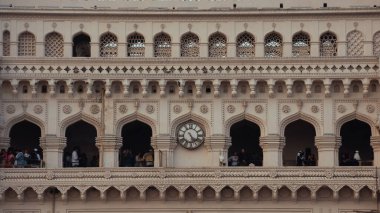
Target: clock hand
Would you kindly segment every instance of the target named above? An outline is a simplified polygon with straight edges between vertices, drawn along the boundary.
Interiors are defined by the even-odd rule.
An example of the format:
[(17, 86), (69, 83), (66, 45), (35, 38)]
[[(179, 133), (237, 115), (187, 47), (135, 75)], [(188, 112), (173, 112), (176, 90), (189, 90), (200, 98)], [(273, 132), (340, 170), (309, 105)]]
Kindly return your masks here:
[(194, 138), (190, 132), (189, 134), (192, 140), (196, 139), (195, 136)]

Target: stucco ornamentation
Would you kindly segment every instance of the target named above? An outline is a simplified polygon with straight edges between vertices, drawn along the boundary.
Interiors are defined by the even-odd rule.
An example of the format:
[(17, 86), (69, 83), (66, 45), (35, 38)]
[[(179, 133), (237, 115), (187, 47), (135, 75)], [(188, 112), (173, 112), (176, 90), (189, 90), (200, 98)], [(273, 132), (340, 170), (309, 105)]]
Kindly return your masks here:
[(205, 105), (203, 105), (200, 107), (200, 111), (204, 114), (206, 114), (208, 111), (208, 107)]
[(367, 112), (369, 113), (373, 113), (375, 111), (375, 107), (372, 105), (368, 105), (367, 108)]
[(154, 111), (154, 106), (153, 105), (149, 105), (146, 107), (146, 111), (150, 114), (152, 114)]
[(55, 175), (53, 171), (49, 171), (45, 174), (47, 175), (45, 176), (47, 180), (53, 180), (55, 177)]
[(259, 105), (255, 106), (255, 112), (258, 113), (262, 113), (263, 111), (263, 106), (262, 105)]
[(343, 105), (339, 105), (337, 109), (337, 110), (339, 113), (343, 113), (346, 112), (346, 107)]
[(119, 107), (119, 111), (121, 114), (125, 114), (128, 110), (127, 106), (125, 105), (120, 105)]
[(65, 105), (65, 107), (64, 105), (62, 109), (63, 113), (68, 114), (70, 114), (72, 111), (72, 107), (69, 105)]
[(290, 106), (286, 105), (285, 104), (282, 108), (283, 113), (289, 113), (291, 110)]
[(8, 114), (12, 114), (15, 113), (16, 109), (17, 108), (13, 105), (9, 105), (6, 107), (6, 111)]
[(38, 105), (34, 106), (34, 107), (33, 111), (37, 114), (41, 114), (43, 111), (43, 107), (41, 105)]
[(177, 114), (181, 112), (182, 111), (182, 107), (179, 105), (175, 105), (173, 108), (173, 112)]
[(314, 105), (311, 107), (311, 111), (314, 113), (318, 113), (319, 111), (319, 107), (316, 105)]
[(232, 113), (236, 112), (235, 111), (235, 106), (231, 105), (230, 104), (227, 108), (227, 112)]
[(97, 105), (92, 105), (90, 108), (91, 113), (94, 114), (98, 114), (100, 111), (100, 107)]

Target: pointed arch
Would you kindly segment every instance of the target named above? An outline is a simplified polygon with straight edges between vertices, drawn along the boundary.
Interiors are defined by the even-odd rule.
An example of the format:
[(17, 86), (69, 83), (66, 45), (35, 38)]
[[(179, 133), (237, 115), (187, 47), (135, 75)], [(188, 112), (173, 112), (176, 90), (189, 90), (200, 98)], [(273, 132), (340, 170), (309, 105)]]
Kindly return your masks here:
[(127, 56), (130, 57), (144, 57), (145, 55), (145, 39), (143, 35), (137, 32), (133, 32), (127, 36)]
[(209, 37), (208, 41), (209, 51), (209, 57), (227, 57), (227, 39), (226, 35), (218, 31), (219, 32), (212, 33)]
[(253, 115), (245, 113), (241, 113), (230, 118), (226, 121), (225, 122), (225, 128), (224, 133), (225, 131), (226, 136), (230, 136), (230, 130), (233, 125), (243, 120), (247, 120), (258, 125), (260, 129), (260, 133), (261, 133), (260, 137), (266, 136), (265, 122), (259, 118)]
[(72, 56), (75, 57), (90, 57), (91, 55), (91, 48), (90, 44), (92, 40), (92, 39), (89, 34), (81, 31), (73, 35), (72, 39), (73, 43), (73, 51)]
[(101, 34), (99, 38), (99, 53), (100, 57), (117, 57), (118, 53), (118, 38), (114, 33), (110, 32), (106, 32), (102, 34)]
[(286, 126), (293, 122), (298, 120), (302, 120), (307, 122), (311, 124), (314, 128), (315, 130), (316, 136), (319, 136), (323, 135), (322, 129), (317, 119), (311, 116), (301, 112), (298, 112), (298, 113), (291, 115), (283, 119), (280, 123), (280, 136), (284, 137), (285, 135), (285, 130)]
[(378, 56), (380, 56), (380, 31), (377, 31), (373, 36), (373, 55)]
[(81, 112), (78, 113), (73, 115), (67, 118), (60, 122), (60, 131), (59, 136), (64, 137), (65, 137), (65, 134), (66, 130), (70, 125), (75, 123), (79, 121), (83, 121), (88, 123), (94, 127), (95, 127), (98, 136), (99, 135), (101, 125), (100, 123), (96, 118), (92, 117), (91, 116)]
[(352, 30), (354, 31), (349, 32), (346, 37), (347, 47), (347, 55), (350, 56), (362, 56), (364, 53), (364, 38), (363, 33), (357, 30)]
[(3, 33), (3, 56), (10, 56), (10, 31), (8, 30), (4, 30)]
[(338, 119), (335, 123), (336, 123), (335, 134), (338, 135), (340, 134), (340, 131), (343, 125), (348, 122), (356, 119), (363, 122), (368, 124), (370, 126), (371, 130), (371, 135), (374, 136), (378, 136), (380, 135), (375, 123), (371, 118), (367, 116), (360, 113), (354, 112), (349, 114), (348, 114)]
[(18, 39), (18, 56), (35, 56), (36, 54), (36, 38), (34, 34), (28, 31), (23, 31), (25, 32), (20, 33)]
[(115, 135), (120, 136), (122, 135), (122, 130), (124, 125), (126, 124), (137, 120), (146, 124), (149, 125), (152, 131), (152, 137), (156, 135), (157, 135), (157, 122), (154, 120), (142, 114), (136, 112), (120, 119), (116, 122)]
[(8, 137), (13, 126), (18, 123), (24, 121), (28, 121), (36, 125), (40, 128), (41, 132), (41, 136), (45, 135), (46, 133), (46, 129), (44, 121), (43, 121), (36, 117), (27, 113), (24, 113), (11, 119), (6, 122), (4, 126), (5, 126), (5, 128), (3, 134), (6, 137)]
[(245, 31), (241, 33), (236, 37), (236, 56), (239, 57), (254, 57), (255, 55), (255, 39), (254, 35), (249, 32)]
[(164, 32), (159, 32), (161, 33), (157, 33), (154, 37), (154, 57), (171, 57), (171, 54), (172, 40), (169, 34), (168, 34)]
[(264, 38), (264, 57), (282, 57), (283, 51), (283, 39), (281, 34), (275, 31), (273, 31), (268, 33), (267, 33)]
[(200, 116), (190, 112), (177, 118), (172, 121), (170, 125), (170, 135), (174, 137), (175, 137), (177, 128), (179, 125), (190, 120), (194, 121), (198, 123), (203, 127), (205, 131), (206, 137), (209, 137), (211, 134), (211, 130), (206, 119)]
[(54, 31), (49, 33), (45, 35), (45, 56), (48, 57), (63, 57), (64, 55), (64, 40), (62, 34)]
[(320, 37), (320, 56), (326, 56), (328, 57), (337, 56), (338, 49), (337, 42), (338, 41), (337, 37), (335, 33), (330, 31), (325, 31), (327, 32), (322, 33)]
[(188, 33), (184, 33), (181, 37), (180, 43), (181, 51), (181, 57), (198, 57), (199, 55), (199, 38), (195, 33), (191, 32), (186, 32)]
[(295, 33), (292, 38), (292, 55), (295, 57), (310, 56), (310, 35), (307, 33), (303, 31), (298, 31), (300, 32)]

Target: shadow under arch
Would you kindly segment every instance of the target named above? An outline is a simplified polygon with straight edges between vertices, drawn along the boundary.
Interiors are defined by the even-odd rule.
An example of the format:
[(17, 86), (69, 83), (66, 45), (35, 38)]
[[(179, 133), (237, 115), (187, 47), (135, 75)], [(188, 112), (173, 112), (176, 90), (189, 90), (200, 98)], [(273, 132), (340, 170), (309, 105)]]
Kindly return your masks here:
[(90, 125), (94, 126), (95, 129), (98, 134), (101, 132), (101, 125), (100, 123), (97, 119), (90, 116), (84, 113), (80, 112), (78, 113), (73, 115), (69, 117), (64, 119), (60, 124), (60, 129), (59, 136), (64, 137), (65, 135), (66, 129), (71, 125), (79, 121), (83, 121), (90, 124)]
[(298, 120), (302, 120), (307, 122), (311, 124), (314, 127), (315, 131), (315, 136), (322, 136), (323, 134), (321, 127), (317, 119), (309, 115), (305, 114), (301, 112), (298, 112), (298, 113), (291, 115), (283, 119), (280, 123), (280, 136), (283, 137), (285, 136), (285, 128), (291, 123)]
[(357, 120), (361, 121), (368, 124), (370, 127), (372, 136), (378, 136), (380, 135), (375, 123), (374, 123), (372, 119), (367, 116), (360, 113), (354, 112), (349, 114), (348, 114), (338, 119), (335, 123), (336, 123), (335, 128), (335, 134), (338, 135), (340, 134), (340, 131), (343, 125), (348, 122), (356, 119)]
[(254, 123), (259, 126), (260, 130), (260, 137), (266, 136), (267, 132), (266, 134), (265, 122), (259, 118), (255, 116), (246, 113), (242, 113), (229, 118), (225, 123), (225, 132), (226, 136), (230, 136), (230, 130), (233, 125), (241, 121), (246, 120), (251, 122)]
[(40, 128), (41, 132), (41, 136), (45, 135), (46, 131), (46, 127), (45, 126), (44, 121), (43, 121), (36, 117), (27, 113), (24, 113), (11, 119), (6, 122), (4, 126), (5, 126), (3, 134), (4, 137), (9, 137), (10, 131), (14, 125), (23, 121), (27, 121), (32, 123), (36, 125)]
[(134, 113), (129, 115), (118, 120), (115, 125), (115, 135), (120, 136), (122, 135), (122, 130), (124, 126), (125, 125), (134, 121), (136, 121), (136, 120), (146, 124), (149, 125), (152, 131), (152, 136), (158, 135), (157, 134), (157, 122), (150, 118), (140, 113), (136, 113), (136, 112)]

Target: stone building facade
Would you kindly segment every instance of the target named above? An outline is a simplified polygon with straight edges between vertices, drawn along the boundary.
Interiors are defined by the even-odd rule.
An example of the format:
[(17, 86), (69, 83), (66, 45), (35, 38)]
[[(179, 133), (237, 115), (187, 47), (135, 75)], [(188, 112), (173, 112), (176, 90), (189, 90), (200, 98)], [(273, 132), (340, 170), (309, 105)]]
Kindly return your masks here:
[[(0, 98), (0, 148), (39, 149), (43, 155), (44, 168), (0, 168), (0, 209), (6, 213), (53, 212), (359, 212), (378, 212), (378, 167), (380, 163), (380, 77), (379, 73), (380, 39), (380, 2), (375, 0), (351, 1), (338, 0), (305, 2), (296, 0), (273, 1), (185, 0), (129, 0), (17, 1), (5, 0), (0, 3)], [(136, 155), (154, 151), (154, 167), (124, 167), (121, 162), (122, 152), (127, 149)], [(89, 158), (84, 168), (66, 168), (65, 161), (75, 146)], [(231, 166), (230, 157), (245, 148), (250, 160), (245, 165)], [(296, 167), (296, 155), (301, 150), (316, 159), (313, 164)], [(356, 166), (346, 164), (345, 157), (351, 161), (357, 150), (361, 158)]]

